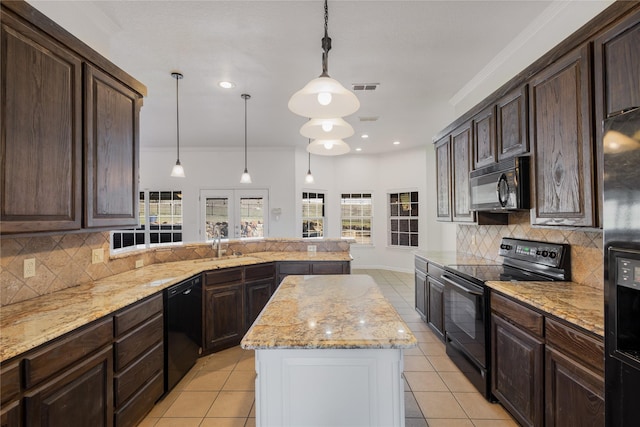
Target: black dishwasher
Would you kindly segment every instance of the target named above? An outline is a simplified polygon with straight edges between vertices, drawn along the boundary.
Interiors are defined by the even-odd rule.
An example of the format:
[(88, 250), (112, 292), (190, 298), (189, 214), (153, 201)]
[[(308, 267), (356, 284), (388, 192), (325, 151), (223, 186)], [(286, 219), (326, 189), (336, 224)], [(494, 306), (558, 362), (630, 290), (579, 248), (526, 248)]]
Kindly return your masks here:
[(202, 304), (202, 277), (198, 275), (164, 290), (165, 352), (165, 392), (169, 392), (193, 366), (201, 352), (202, 322), (201, 308)]

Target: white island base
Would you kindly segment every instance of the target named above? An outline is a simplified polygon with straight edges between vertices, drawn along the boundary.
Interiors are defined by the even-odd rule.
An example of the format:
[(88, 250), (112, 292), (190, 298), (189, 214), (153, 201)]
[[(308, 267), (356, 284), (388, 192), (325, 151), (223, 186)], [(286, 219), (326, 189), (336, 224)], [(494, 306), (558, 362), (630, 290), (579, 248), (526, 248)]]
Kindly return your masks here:
[(346, 426), (405, 426), (404, 412), (403, 349), (257, 349), (255, 353), (256, 363), (256, 426), (261, 427)]

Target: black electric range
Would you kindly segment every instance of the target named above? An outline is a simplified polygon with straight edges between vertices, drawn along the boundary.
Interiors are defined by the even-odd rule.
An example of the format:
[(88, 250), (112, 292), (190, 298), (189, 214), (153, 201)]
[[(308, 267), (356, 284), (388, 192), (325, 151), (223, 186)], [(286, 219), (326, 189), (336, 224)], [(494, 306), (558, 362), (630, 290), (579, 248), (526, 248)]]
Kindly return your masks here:
[(445, 282), (444, 301), (445, 309), (446, 352), (452, 360), (483, 395), (489, 400), (495, 400), (491, 393), (490, 324), (489, 291), (484, 284), (489, 281), (570, 281), (570, 256), (569, 245), (509, 238), (503, 238), (498, 252), (503, 258), (502, 264), (486, 265), (447, 265), (441, 279)]

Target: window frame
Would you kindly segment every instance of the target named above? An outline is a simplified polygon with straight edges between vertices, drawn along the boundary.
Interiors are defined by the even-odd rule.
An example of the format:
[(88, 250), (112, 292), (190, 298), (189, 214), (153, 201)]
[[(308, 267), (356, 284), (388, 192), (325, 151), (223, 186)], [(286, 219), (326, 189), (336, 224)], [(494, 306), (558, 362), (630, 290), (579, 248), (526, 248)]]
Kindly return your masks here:
[[(341, 193), (340, 204), (340, 235), (342, 239), (355, 239), (356, 241), (355, 245), (364, 246), (373, 246), (373, 229), (374, 217), (373, 192), (365, 192), (353, 193)], [(354, 219), (359, 220), (363, 226), (368, 218), (369, 224), (369, 235), (367, 244), (361, 241), (358, 241), (364, 237), (352, 237), (343, 235), (345, 231), (344, 224), (345, 220), (353, 221)], [(370, 215), (353, 215), (345, 216), (344, 213), (345, 199), (354, 200), (362, 200), (369, 199)], [(364, 234), (364, 229), (361, 229), (361, 233)], [(357, 230), (352, 232), (357, 234)], [(356, 203), (352, 203), (349, 205), (353, 205)]]
[[(387, 246), (393, 248), (402, 248), (413, 249), (419, 247), (419, 238), (420, 234), (419, 227), (419, 190), (411, 189), (413, 190), (404, 190), (387, 192), (386, 200), (387, 208), (387, 222), (388, 226), (387, 235)], [(408, 194), (409, 200), (402, 200), (404, 194)], [(407, 236), (406, 244), (402, 244), (403, 236)], [(402, 207), (408, 203), (409, 209)], [(394, 233), (397, 237), (394, 244)], [(397, 198), (393, 200), (394, 195)], [(402, 212), (408, 212), (403, 215)]]
[[(302, 226), (301, 235), (303, 239), (320, 239), (325, 237), (327, 228), (326, 213), (327, 192), (314, 190), (311, 191), (303, 189), (301, 203), (301, 211)], [(310, 211), (311, 202), (305, 202), (308, 200), (318, 200), (318, 195), (322, 195), (321, 212), (321, 216), (313, 215), (305, 215), (305, 203)], [(316, 229), (313, 236), (310, 236), (311, 233), (308, 228), (308, 221), (321, 221), (321, 229), (319, 235)], [(308, 196), (312, 194), (317, 197), (312, 198)], [(317, 205), (315, 205), (315, 210), (317, 214)], [(305, 224), (307, 227), (307, 231), (305, 231)]]

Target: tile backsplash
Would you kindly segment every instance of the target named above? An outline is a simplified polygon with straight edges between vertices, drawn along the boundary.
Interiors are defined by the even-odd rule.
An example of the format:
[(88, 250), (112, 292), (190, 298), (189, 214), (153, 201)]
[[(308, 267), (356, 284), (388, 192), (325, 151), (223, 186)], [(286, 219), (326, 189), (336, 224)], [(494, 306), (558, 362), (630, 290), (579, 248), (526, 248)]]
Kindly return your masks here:
[[(129, 252), (109, 256), (109, 232), (98, 232), (94, 233), (75, 233), (45, 236), (9, 238), (5, 237), (0, 240), (0, 307), (82, 284), (135, 269), (136, 261), (142, 261), (145, 266), (159, 263), (213, 257), (214, 252), (210, 244), (198, 243), (153, 248), (153, 249)], [(350, 242), (338, 239), (310, 240), (269, 238), (262, 240), (232, 241), (223, 243), (223, 249), (227, 249), (227, 254), (237, 253), (248, 254), (256, 252), (285, 251), (307, 251), (307, 244), (314, 244), (319, 252), (338, 252), (349, 251)], [(24, 259), (36, 258), (36, 276), (23, 279), (23, 269)], [(104, 250), (104, 262), (92, 263), (92, 250), (101, 248)]]
[(521, 213), (509, 214), (509, 225), (497, 226), (490, 226), (458, 225), (456, 247), (457, 251), (498, 261), (502, 261), (498, 253), (501, 238), (506, 237), (571, 244), (571, 280), (598, 289), (604, 289), (603, 276), (603, 248), (602, 231), (585, 231), (573, 229), (545, 228), (535, 228), (530, 226), (529, 212)]

